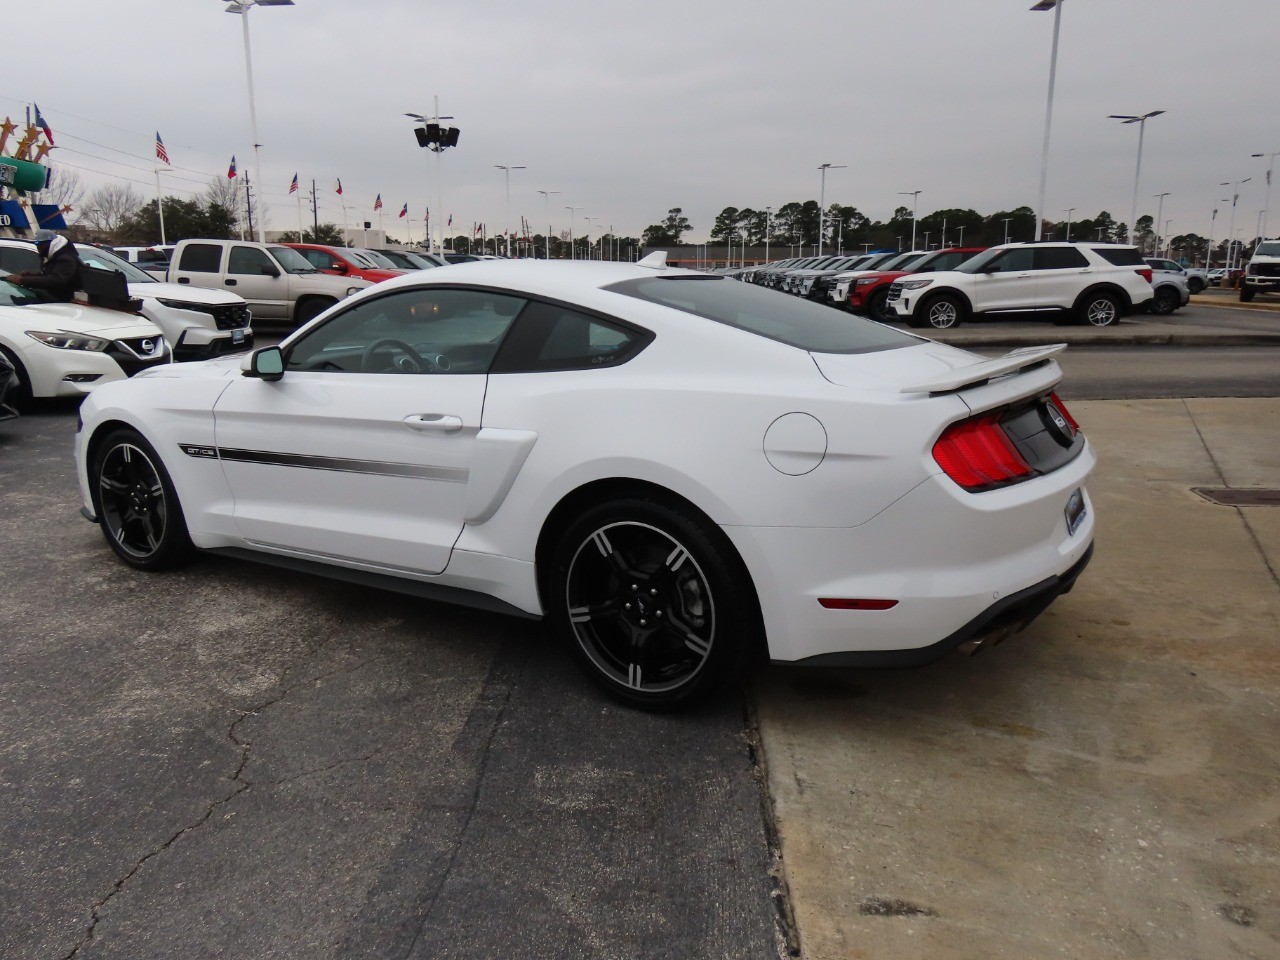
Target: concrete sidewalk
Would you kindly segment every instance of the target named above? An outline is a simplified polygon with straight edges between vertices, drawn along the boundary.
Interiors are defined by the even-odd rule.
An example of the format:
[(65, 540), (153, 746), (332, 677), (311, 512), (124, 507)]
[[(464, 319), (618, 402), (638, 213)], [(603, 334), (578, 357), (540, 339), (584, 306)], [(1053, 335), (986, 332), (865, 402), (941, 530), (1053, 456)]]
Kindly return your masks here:
[(809, 959), (954, 960), (961, 958), (1195, 958), (1280, 956), (1280, 506), (1218, 506), (1191, 492), (1193, 487), (1280, 488), (1280, 399), (1076, 402), (1071, 409), (1099, 451), (1100, 465), (1089, 485), (1098, 522), (1096, 558), (1075, 587), (1024, 633), (970, 660), (956, 655), (920, 670), (807, 672), (767, 669), (757, 677), (755, 692), (763, 753), (803, 955)]

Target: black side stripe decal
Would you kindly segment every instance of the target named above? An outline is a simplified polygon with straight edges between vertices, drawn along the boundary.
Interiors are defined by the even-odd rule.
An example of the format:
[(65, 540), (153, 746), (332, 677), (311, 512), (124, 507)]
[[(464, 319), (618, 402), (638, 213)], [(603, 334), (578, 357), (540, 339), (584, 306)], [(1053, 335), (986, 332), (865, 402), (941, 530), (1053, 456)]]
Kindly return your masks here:
[(464, 483), (469, 479), (469, 470), (460, 468), (296, 454), (214, 447), (205, 445), (180, 444), (180, 449), (189, 456), (205, 459), (218, 459), (237, 462), (380, 476), (389, 476)]

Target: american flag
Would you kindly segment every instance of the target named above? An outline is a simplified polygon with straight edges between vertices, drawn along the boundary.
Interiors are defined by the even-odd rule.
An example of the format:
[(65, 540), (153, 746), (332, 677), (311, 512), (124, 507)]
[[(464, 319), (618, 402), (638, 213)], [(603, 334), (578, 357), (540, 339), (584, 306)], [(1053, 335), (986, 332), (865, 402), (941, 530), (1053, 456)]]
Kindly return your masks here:
[(379, 193), (376, 197), (375, 202), (373, 208), (375, 212), (382, 210), (383, 204)]
[(159, 160), (170, 165), (170, 159), (167, 152), (160, 135), (157, 130), (155, 142), (156, 155)]
[(290, 194), (297, 192), (299, 188), (298, 177), (297, 173), (295, 173), (288, 191), (289, 195)]

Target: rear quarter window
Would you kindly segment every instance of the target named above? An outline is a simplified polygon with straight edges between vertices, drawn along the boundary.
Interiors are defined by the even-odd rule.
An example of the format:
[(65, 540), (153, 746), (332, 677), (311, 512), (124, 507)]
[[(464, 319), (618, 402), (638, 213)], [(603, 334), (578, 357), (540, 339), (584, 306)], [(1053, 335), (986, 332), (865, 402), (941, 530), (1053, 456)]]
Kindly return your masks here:
[(222, 246), (213, 244), (189, 244), (183, 249), (178, 268), (180, 271), (219, 273), (221, 262)]
[(863, 353), (908, 346), (921, 342), (917, 338), (811, 301), (722, 277), (679, 275), (628, 280), (606, 286), (605, 290), (675, 309), (807, 351), (819, 353)]
[(1109, 263), (1115, 266), (1130, 266), (1143, 267), (1147, 266), (1139, 251), (1136, 247), (1094, 247), (1093, 251)]

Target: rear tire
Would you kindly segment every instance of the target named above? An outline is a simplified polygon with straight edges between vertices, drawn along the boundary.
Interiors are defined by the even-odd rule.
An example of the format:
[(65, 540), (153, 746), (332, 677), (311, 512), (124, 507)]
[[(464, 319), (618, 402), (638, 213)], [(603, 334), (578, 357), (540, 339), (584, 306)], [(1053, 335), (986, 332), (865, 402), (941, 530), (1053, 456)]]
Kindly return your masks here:
[(1118, 323), (1121, 315), (1121, 305), (1119, 300), (1114, 294), (1103, 291), (1086, 294), (1077, 305), (1077, 318), (1080, 323), (1096, 327), (1106, 327)]
[(109, 434), (97, 448), (89, 478), (101, 529), (111, 548), (126, 563), (141, 570), (156, 571), (177, 566), (189, 559), (194, 551), (179, 501), (168, 473), (153, 447), (134, 429), (120, 429)]
[(1242, 283), (1239, 289), (1239, 302), (1246, 303), (1252, 302), (1254, 298), (1255, 294), (1254, 290), (1249, 286)]
[(555, 546), (547, 582), (550, 619), (585, 674), (613, 697), (636, 708), (659, 711), (677, 709), (701, 700), (735, 674), (762, 636), (758, 603), (746, 569), (722, 531), (683, 509), (639, 497), (607, 502), (588, 509), (568, 527)]
[(1206, 285), (1204, 280), (1198, 277), (1190, 277), (1188, 280), (1188, 286), (1189, 292), (1193, 295), (1199, 294), (1204, 290)]

